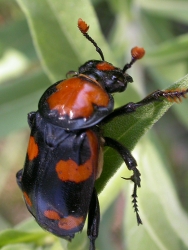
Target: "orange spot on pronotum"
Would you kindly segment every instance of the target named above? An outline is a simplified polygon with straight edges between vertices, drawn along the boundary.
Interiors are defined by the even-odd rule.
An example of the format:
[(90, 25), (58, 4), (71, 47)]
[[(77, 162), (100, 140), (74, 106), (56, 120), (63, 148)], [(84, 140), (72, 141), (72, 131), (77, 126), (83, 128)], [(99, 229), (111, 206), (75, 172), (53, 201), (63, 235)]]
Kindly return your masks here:
[(36, 144), (35, 139), (32, 135), (29, 140), (28, 149), (27, 151), (29, 160), (31, 161), (38, 156), (38, 153), (39, 151), (37, 143)]
[(80, 17), (78, 20), (78, 27), (80, 31), (84, 34), (85, 33), (89, 30), (89, 27), (85, 21), (83, 21)]
[(102, 71), (106, 71), (107, 70), (108, 71), (113, 70), (116, 68), (114, 66), (106, 62), (100, 62), (102, 63), (98, 63), (96, 66), (97, 69)]
[(140, 47), (134, 47), (133, 49), (132, 47), (131, 54), (134, 59), (141, 59), (145, 54), (145, 52), (144, 48)]

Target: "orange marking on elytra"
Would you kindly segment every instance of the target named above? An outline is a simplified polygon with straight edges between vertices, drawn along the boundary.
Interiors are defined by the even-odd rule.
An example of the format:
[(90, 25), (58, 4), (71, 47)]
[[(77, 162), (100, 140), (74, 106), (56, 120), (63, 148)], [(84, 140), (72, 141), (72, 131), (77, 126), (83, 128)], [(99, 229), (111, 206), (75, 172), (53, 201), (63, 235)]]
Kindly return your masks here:
[(56, 220), (60, 220), (61, 218), (57, 212), (52, 210), (48, 210), (44, 211), (44, 216), (48, 218), (49, 219)]
[(50, 109), (57, 110), (60, 116), (68, 115), (70, 119), (83, 118), (89, 118), (93, 114), (94, 110), (94, 106), (106, 107), (109, 103), (109, 97), (107, 93), (101, 87), (94, 83), (91, 83), (87, 80), (77, 77), (68, 79), (59, 83), (56, 87), (57, 91), (52, 94), (47, 100)]
[(60, 160), (56, 165), (56, 171), (59, 179), (63, 181), (70, 181), (78, 183), (87, 180), (94, 172), (95, 176), (97, 172), (98, 150), (99, 152), (98, 145), (98, 140), (95, 134), (90, 130), (88, 130), (87, 133), (89, 143), (91, 152), (91, 156), (90, 157), (86, 162), (81, 165), (78, 165), (77, 163), (70, 159), (66, 161)]
[(26, 192), (23, 192), (23, 194), (26, 204), (31, 207), (32, 205), (32, 204), (31, 200)]
[(84, 223), (84, 218), (83, 216), (79, 217), (69, 216), (68, 217), (60, 219), (59, 224), (58, 222), (58, 226), (62, 229), (66, 230), (70, 230), (79, 226), (79, 225)]
[(70, 215), (70, 216), (62, 218), (60, 216), (56, 211), (51, 210), (48, 210), (44, 211), (44, 216), (49, 219), (51, 220), (55, 220), (59, 221), (58, 224), (59, 228), (66, 230), (70, 230), (79, 226), (79, 225), (84, 223), (84, 218), (83, 216), (79, 217), (75, 217)]
[(115, 68), (112, 64), (105, 62), (100, 62), (102, 63), (98, 63), (96, 66), (97, 69), (103, 71), (108, 71), (116, 69)]
[(28, 147), (28, 150), (27, 151), (29, 160), (31, 161), (38, 156), (39, 151), (37, 143), (35, 142), (35, 138), (32, 136), (30, 136)]
[(92, 165), (90, 159), (83, 164), (84, 165), (78, 165), (72, 160), (68, 160), (66, 161), (60, 160), (56, 166), (56, 170), (58, 174), (59, 179), (60, 179), (63, 181), (73, 181), (78, 183), (87, 179), (91, 176), (92, 172)]

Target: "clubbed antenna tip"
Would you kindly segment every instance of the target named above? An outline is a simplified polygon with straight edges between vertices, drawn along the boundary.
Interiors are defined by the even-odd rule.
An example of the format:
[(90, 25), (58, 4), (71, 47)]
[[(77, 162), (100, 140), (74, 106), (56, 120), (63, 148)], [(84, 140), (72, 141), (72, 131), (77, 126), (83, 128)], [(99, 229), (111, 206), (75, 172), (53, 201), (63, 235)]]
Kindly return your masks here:
[(124, 66), (123, 71), (124, 72), (126, 72), (127, 69), (131, 68), (134, 63), (138, 60), (142, 58), (145, 54), (145, 52), (144, 48), (140, 47), (136, 47), (132, 48), (131, 52), (132, 58), (130, 62), (131, 63), (128, 63)]

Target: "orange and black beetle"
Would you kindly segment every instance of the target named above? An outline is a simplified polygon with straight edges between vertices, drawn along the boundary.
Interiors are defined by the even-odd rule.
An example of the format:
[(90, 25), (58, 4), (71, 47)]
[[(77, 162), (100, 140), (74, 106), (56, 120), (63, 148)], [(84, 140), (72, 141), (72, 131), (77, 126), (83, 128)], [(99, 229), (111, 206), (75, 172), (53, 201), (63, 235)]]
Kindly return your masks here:
[(133, 205), (136, 213), (138, 225), (142, 223), (138, 213), (137, 203), (136, 199), (137, 195), (137, 187), (140, 187), (140, 173), (136, 167), (137, 163), (127, 148), (112, 138), (107, 137), (103, 137), (100, 125), (108, 122), (118, 116), (131, 112), (135, 112), (137, 108), (157, 100), (161, 97), (174, 100), (178, 99), (186, 94), (187, 90), (182, 91), (178, 90), (174, 91), (156, 91), (138, 103), (129, 103), (117, 109), (113, 110), (114, 106), (114, 101), (111, 93), (120, 92), (125, 90), (128, 83), (133, 81), (131, 77), (126, 72), (136, 60), (142, 58), (145, 52), (143, 48), (134, 47), (131, 52), (132, 56), (131, 62), (125, 65), (123, 69), (118, 68), (105, 61), (102, 51), (91, 37), (87, 33), (89, 28), (83, 20), (79, 18), (78, 26), (83, 35), (94, 45), (102, 60), (91, 60), (82, 65), (77, 72), (70, 71), (71, 78), (59, 81), (48, 88), (42, 96), (39, 102), (38, 111), (29, 113), (28, 118), (28, 122), (31, 129), (31, 134), (24, 168), (17, 173), (17, 182), (22, 191), (28, 210), (35, 218), (38, 224), (43, 228), (60, 237), (70, 240), (74, 237), (75, 233), (82, 231), (87, 216), (88, 214), (88, 229), (87, 233), (90, 240), (90, 250), (95, 250), (95, 241), (98, 235), (100, 215), (99, 203), (94, 185), (102, 170), (103, 146), (112, 147), (121, 155), (129, 170), (133, 170), (133, 175), (129, 178), (124, 178), (134, 182), (133, 199)]

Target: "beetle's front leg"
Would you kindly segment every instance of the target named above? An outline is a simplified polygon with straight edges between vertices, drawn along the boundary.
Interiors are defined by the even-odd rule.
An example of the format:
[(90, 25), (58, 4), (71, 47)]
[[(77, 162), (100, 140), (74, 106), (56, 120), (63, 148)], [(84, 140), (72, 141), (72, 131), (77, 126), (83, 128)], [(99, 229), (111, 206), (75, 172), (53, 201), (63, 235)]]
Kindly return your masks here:
[(164, 99), (166, 99), (170, 102), (180, 102), (182, 97), (184, 98), (187, 96), (184, 96), (188, 93), (188, 89), (183, 90), (181, 89), (176, 89), (174, 90), (166, 90), (164, 91), (158, 90), (152, 93), (146, 97), (142, 100), (136, 103), (131, 102), (114, 110), (114, 111), (105, 118), (102, 120), (101, 125), (108, 123), (110, 121), (114, 118), (118, 116), (131, 113), (136, 111), (137, 109), (138, 108), (146, 105), (156, 101), (160, 101)]
[(117, 141), (111, 138), (107, 137), (105, 137), (105, 142), (104, 146), (106, 146), (110, 147), (114, 149), (120, 154), (128, 168), (128, 169), (133, 171), (133, 175), (131, 177), (127, 178), (121, 177), (124, 179), (133, 181), (134, 185), (133, 194), (132, 193), (133, 201), (132, 199), (134, 210), (136, 214), (138, 225), (143, 223), (142, 222), (138, 212), (137, 197), (137, 187), (140, 187), (141, 185), (141, 179), (140, 177), (141, 175), (138, 169), (137, 170), (137, 165), (136, 161), (127, 148)]

